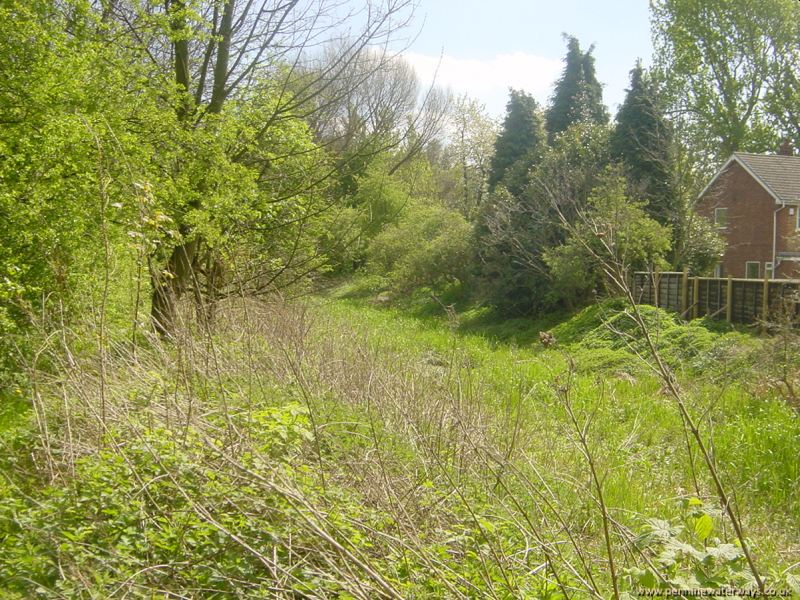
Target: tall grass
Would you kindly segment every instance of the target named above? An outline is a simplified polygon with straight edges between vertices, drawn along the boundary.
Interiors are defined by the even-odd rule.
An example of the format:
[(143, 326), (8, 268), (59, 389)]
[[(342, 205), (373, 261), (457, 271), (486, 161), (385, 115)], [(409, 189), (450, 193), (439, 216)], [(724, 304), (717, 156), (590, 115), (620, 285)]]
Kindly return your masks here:
[[(697, 552), (721, 547), (732, 535), (713, 511), (713, 482), (692, 466), (680, 418), (657, 380), (628, 347), (601, 335), (602, 322), (620, 314), (610, 305), (594, 316), (584, 314), (555, 328), (559, 341), (553, 349), (505, 342), (465, 327), (458, 317), (415, 319), (395, 310), (341, 300), (285, 303), (275, 298), (267, 303), (232, 301), (223, 308), (213, 331), (182, 329), (175, 343), (109, 336), (102, 352), (78, 332), (46, 337), (29, 370), (31, 410), (2, 433), (0, 537), (8, 551), (0, 560), (0, 590), (11, 597), (356, 597), (605, 597), (618, 585), (630, 591), (651, 575), (662, 585), (699, 576), (690, 556), (663, 563), (663, 544), (686, 544)], [(769, 394), (754, 396), (745, 376), (719, 387), (719, 370), (704, 372), (704, 359), (735, 360), (720, 335), (695, 331), (705, 342), (679, 353), (689, 334), (670, 330), (675, 364), (685, 366), (684, 388), (713, 443), (714, 460), (737, 499), (760, 562), (778, 580), (800, 557), (798, 445), (800, 424), (790, 406)], [(689, 527), (672, 538), (643, 543), (654, 518)], [(737, 553), (705, 568), (731, 580), (748, 573)], [(713, 523), (713, 534), (697, 537), (698, 501)]]

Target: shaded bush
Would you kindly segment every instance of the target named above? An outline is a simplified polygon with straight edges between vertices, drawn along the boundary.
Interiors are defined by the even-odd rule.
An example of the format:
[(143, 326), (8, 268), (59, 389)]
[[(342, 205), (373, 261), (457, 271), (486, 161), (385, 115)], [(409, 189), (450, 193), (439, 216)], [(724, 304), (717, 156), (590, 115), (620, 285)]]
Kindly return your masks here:
[(452, 281), (463, 279), (467, 272), (470, 253), (471, 227), (460, 213), (437, 206), (427, 205), (410, 206), (396, 225), (390, 225), (374, 238), (367, 251), (369, 272), (379, 274), (386, 274), (395, 289), (402, 290), (425, 286), (437, 287)]

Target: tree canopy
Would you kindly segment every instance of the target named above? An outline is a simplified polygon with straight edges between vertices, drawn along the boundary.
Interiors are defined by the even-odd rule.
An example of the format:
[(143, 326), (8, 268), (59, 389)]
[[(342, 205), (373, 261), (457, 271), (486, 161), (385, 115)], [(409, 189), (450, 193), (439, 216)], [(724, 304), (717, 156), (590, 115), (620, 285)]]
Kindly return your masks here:
[(511, 89), (509, 100), (506, 106), (506, 114), (499, 134), (495, 142), (488, 179), (490, 190), (501, 184), (514, 194), (519, 194), (524, 187), (529, 169), (540, 157), (544, 142), (544, 134), (538, 105), (533, 97), (524, 91)]
[(630, 87), (616, 117), (616, 124), (610, 139), (612, 157), (623, 164), (634, 194), (648, 203), (647, 212), (662, 224), (670, 223), (673, 219), (675, 209), (674, 192), (671, 185), (672, 169), (672, 133), (665, 116), (663, 104), (656, 84), (638, 61), (630, 76)]
[(565, 131), (573, 124), (584, 121), (597, 124), (604, 124), (608, 122), (609, 116), (602, 99), (602, 86), (596, 78), (594, 57), (593, 55), (594, 45), (585, 52), (582, 51), (578, 39), (572, 36), (565, 36), (567, 43), (567, 51), (564, 61), (565, 65), (560, 78), (556, 83), (549, 108), (546, 113), (546, 127), (550, 143), (552, 143), (557, 135)]
[(721, 161), (736, 151), (759, 152), (776, 149), (778, 136), (774, 124), (787, 124), (781, 114), (790, 107), (765, 101), (769, 98), (786, 98), (786, 90), (792, 85), (791, 78), (797, 54), (797, 31), (800, 8), (795, 0), (711, 0), (700, 3), (690, 0), (659, 0), (651, 4), (656, 63), (670, 92), (673, 113), (691, 126), (697, 144), (705, 143), (707, 152)]

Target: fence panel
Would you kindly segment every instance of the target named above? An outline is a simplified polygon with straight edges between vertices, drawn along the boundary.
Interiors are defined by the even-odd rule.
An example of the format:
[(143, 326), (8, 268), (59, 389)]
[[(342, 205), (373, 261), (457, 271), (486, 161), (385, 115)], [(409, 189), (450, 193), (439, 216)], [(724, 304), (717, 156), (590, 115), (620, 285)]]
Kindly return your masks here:
[(715, 319), (725, 319), (736, 323), (749, 324), (766, 321), (782, 310), (789, 310), (789, 317), (800, 316), (800, 280), (769, 280), (693, 277), (684, 272), (635, 272), (632, 278), (632, 290), (637, 303), (656, 306), (675, 312), (686, 318), (707, 317)]

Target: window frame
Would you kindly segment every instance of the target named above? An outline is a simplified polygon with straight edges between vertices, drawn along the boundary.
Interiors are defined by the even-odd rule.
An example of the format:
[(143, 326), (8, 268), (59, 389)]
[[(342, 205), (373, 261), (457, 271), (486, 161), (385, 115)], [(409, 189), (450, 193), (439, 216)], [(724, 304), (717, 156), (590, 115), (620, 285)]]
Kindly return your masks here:
[(775, 279), (774, 270), (774, 266), (772, 261), (765, 261), (764, 264), (764, 273), (765, 277), (771, 280)]
[[(727, 229), (729, 222), (728, 211), (728, 207), (714, 207), (714, 226), (719, 229)], [(724, 223), (721, 223), (719, 217), (720, 213), (724, 215)]]
[[(754, 279), (756, 280), (761, 278), (761, 261), (745, 261), (745, 279)], [(756, 265), (757, 270), (757, 274), (755, 277), (751, 277), (749, 273), (749, 269), (750, 265)]]

